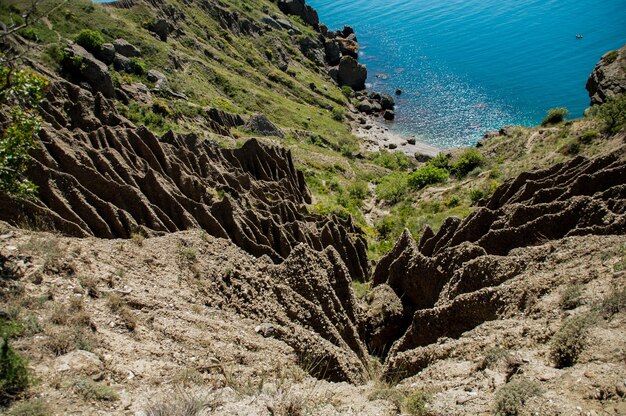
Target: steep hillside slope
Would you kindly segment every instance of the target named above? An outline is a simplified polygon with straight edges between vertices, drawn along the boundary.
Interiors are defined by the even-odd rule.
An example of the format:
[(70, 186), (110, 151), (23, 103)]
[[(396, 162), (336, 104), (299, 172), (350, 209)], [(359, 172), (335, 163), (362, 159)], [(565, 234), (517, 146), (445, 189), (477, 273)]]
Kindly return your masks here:
[[(452, 149), (434, 157), (367, 151), (351, 133), (352, 124), (370, 127), (377, 122), (362, 113), (390, 111), (391, 98), (364, 91), (365, 69), (358, 62), (358, 44), (351, 28), (329, 31), (303, 0), (127, 0), (104, 5), (78, 0), (63, 2), (44, 0), (38, 6), (47, 13), (4, 43), (24, 50), (24, 65), (47, 78), (51, 85), (41, 106), (42, 127), (27, 175), (39, 187), (35, 199), (0, 194), (0, 253), (0, 317), (2, 376), (14, 350), (26, 358), (31, 376), (17, 394), (0, 395), (0, 405), (11, 414), (227, 415), (372, 414), (472, 415), (481, 414), (611, 415), (625, 413), (626, 287), (626, 122), (622, 87), (624, 50), (605, 55), (592, 74), (590, 94), (597, 103), (582, 120), (550, 119), (534, 129), (508, 126), (487, 134), (475, 149)], [(0, 20), (19, 22), (27, 4), (14, 0), (0, 3)], [(0, 126), (6, 127), (11, 109), (0, 107)]]
[(27, 174), (39, 186), (38, 201), (22, 201), (4, 196), (2, 218), (17, 223), (37, 223), (70, 235), (109, 238), (129, 238), (133, 233), (147, 235), (200, 227), (216, 237), (227, 238), (257, 257), (265, 255), (278, 262), (286, 258), (297, 244), (304, 243), (318, 250), (334, 245), (348, 266), (352, 279), (363, 280), (369, 275), (365, 244), (359, 230), (351, 221), (309, 214), (303, 204), (311, 201), (302, 173), (295, 169), (290, 154), (284, 150), (264, 145), (255, 140), (248, 141), (239, 149), (223, 149), (192, 134), (182, 135), (170, 132), (159, 138), (144, 127), (137, 128), (117, 113), (112, 102), (99, 92), (95, 97), (88, 91), (64, 81), (55, 81), (41, 110), (48, 125), (41, 132), (42, 148), (35, 153), (35, 161)]

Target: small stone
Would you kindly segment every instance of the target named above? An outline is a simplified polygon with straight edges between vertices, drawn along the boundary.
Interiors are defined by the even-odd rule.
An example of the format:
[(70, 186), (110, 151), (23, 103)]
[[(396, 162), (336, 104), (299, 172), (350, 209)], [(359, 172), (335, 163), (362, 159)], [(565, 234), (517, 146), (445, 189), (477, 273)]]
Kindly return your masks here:
[(6, 250), (9, 251), (16, 251), (19, 249), (15, 246), (11, 245), (7, 246), (6, 245)]
[(54, 365), (56, 372), (63, 372), (70, 371), (73, 373), (96, 374), (100, 372), (102, 364), (101, 360), (94, 354), (90, 352), (82, 350), (76, 350), (57, 358)]
[(408, 144), (415, 145), (416, 143), (416, 138), (412, 137), (410, 138), (408, 138), (407, 141)]
[(396, 89), (395, 94), (399, 96), (400, 95), (402, 94), (402, 90), (398, 89)]
[(397, 145), (393, 143), (389, 143), (387, 147), (390, 149), (396, 149), (397, 147)]
[(255, 332), (267, 338), (273, 336), (275, 333), (275, 329), (272, 324), (268, 323), (264, 323), (255, 327)]

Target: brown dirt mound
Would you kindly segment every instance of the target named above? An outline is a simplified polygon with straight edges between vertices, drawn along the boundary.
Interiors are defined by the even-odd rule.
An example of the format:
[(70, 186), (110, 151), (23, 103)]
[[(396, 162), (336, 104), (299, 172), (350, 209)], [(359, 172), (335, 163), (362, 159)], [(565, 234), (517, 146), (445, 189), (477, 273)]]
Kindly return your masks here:
[(343, 220), (333, 216), (310, 215), (303, 204), (311, 200), (302, 173), (294, 168), (290, 152), (280, 148), (265, 145), (254, 139), (248, 141), (240, 149), (223, 149), (194, 135), (167, 133), (159, 138), (144, 127), (137, 128), (117, 113), (111, 101), (65, 81), (55, 81), (42, 108), (46, 124), (41, 134), (42, 147), (34, 153), (35, 162), (28, 174), (39, 188), (39, 201), (17, 201), (4, 196), (0, 197), (3, 208), (0, 219), (16, 224), (28, 223), (47, 226), (68, 235), (81, 237), (128, 238), (134, 233), (155, 235), (198, 227), (214, 236), (228, 239), (254, 256), (268, 255), (274, 262), (282, 262), (297, 245), (303, 243), (318, 251), (333, 246), (346, 265), (353, 279), (362, 280), (369, 274), (364, 237), (352, 220)]

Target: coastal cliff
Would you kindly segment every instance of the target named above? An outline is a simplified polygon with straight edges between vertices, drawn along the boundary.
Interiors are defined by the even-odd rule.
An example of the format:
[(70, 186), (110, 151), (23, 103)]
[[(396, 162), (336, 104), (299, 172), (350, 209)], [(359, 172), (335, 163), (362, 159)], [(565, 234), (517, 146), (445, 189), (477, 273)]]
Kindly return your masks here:
[[(369, 414), (373, 415), (576, 414), (619, 414), (626, 411), (624, 379), (626, 264), (626, 148), (623, 49), (603, 56), (586, 85), (594, 105), (583, 119), (568, 121), (548, 117), (542, 126), (528, 128), (509, 126), (487, 134), (475, 148), (406, 156), (409, 140), (404, 152), (372, 151), (351, 132), (393, 117), (393, 97), (364, 90), (368, 70), (358, 62), (358, 35), (349, 25), (335, 31), (326, 27), (305, 0), (253, 1), (205, 0), (201, 2), (140, 0), (102, 5), (77, 0), (65, 9), (43, 0), (33, 22), (9, 36), (10, 26), (26, 7), (17, 0), (0, 6), (0, 18), (4, 23), (3, 51), (22, 50), (21, 67), (48, 82), (37, 113), (41, 124), (25, 175), (38, 190), (31, 197), (0, 192), (0, 319), (3, 337), (1, 405), (9, 414), (232, 415)], [(5, 135), (12, 120), (9, 101), (2, 101), (0, 120)]]

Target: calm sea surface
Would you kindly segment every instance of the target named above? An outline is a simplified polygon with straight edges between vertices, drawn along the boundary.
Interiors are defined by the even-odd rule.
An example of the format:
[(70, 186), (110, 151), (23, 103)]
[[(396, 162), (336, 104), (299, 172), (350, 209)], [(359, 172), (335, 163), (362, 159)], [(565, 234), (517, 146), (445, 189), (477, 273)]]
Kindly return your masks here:
[[(306, 0), (320, 13), (320, 20), (334, 30), (348, 24), (355, 28), (361, 47), (361, 62), (367, 65), (369, 74), (368, 85), (375, 90), (392, 93), (398, 88), (404, 92), (397, 100), (397, 118), (390, 129), (403, 134), (415, 134), (423, 140), (442, 147), (474, 144), (484, 131), (508, 124), (537, 125), (550, 107), (566, 106), (572, 117), (579, 117), (590, 102), (584, 86), (588, 76), (602, 54), (626, 44), (626, 0), (575, 0), (571, 1), (517, 0)], [(387, 74), (388, 80), (376, 78), (376, 74)], [(584, 35), (583, 39), (576, 39), (576, 34)]]

